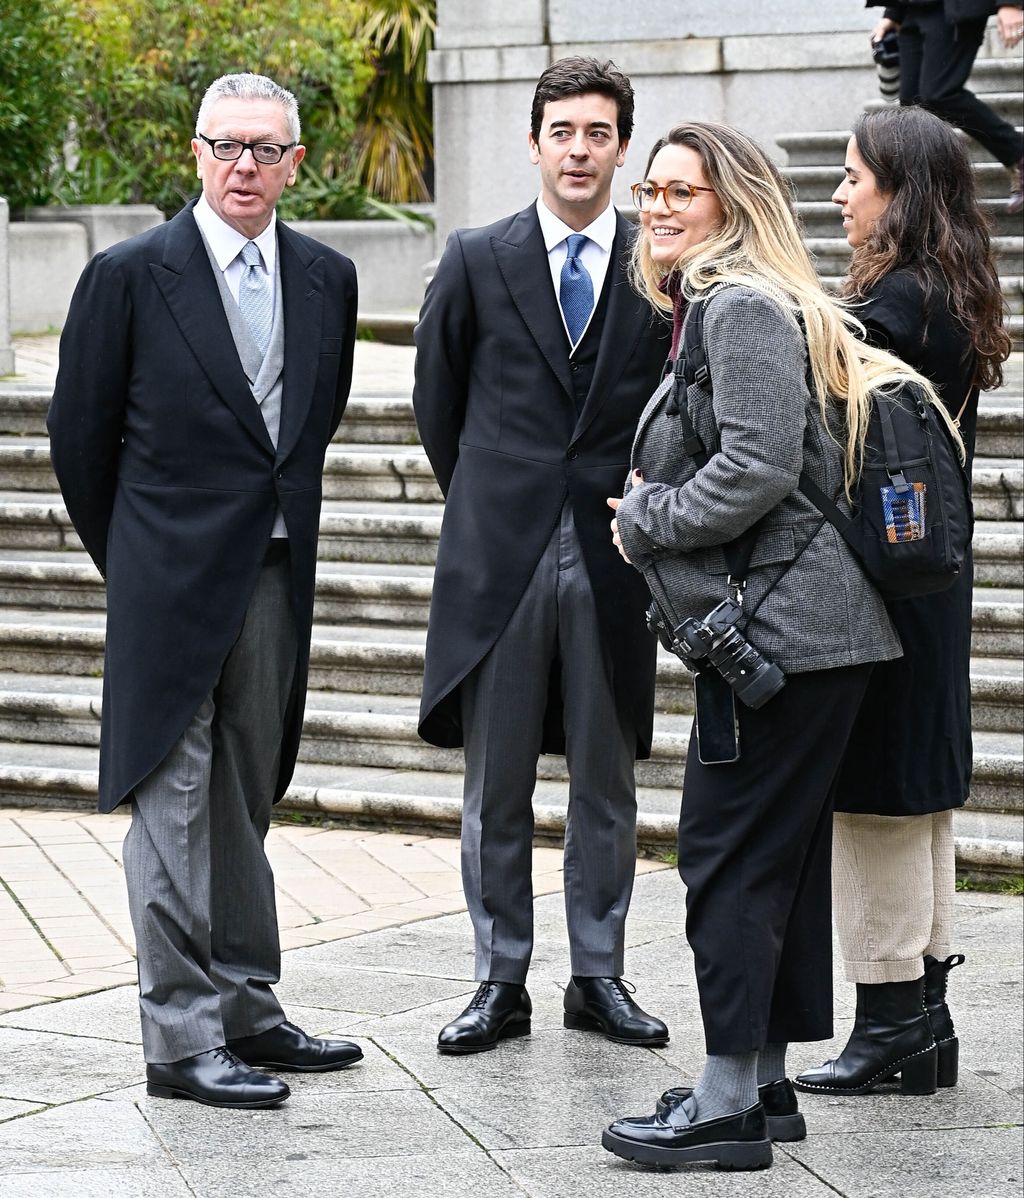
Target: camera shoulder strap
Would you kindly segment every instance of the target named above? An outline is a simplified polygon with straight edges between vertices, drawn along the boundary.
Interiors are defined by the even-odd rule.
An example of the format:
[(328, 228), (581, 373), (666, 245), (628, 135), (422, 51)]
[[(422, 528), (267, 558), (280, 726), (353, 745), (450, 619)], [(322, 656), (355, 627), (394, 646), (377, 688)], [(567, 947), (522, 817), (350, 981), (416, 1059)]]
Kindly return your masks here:
[[(683, 449), (700, 469), (710, 460), (707, 449), (693, 425), (688, 407), (687, 390), (692, 383), (712, 394), (713, 389), (712, 377), (703, 342), (703, 329), (706, 306), (725, 286), (711, 289), (705, 297), (690, 302), (684, 323), (683, 335), (677, 358), (672, 364), (673, 386), (668, 410), (678, 412), (683, 435)], [(758, 540), (763, 522), (762, 518), (738, 537), (721, 547), (729, 572), (729, 583), (742, 593), (752, 556)]]

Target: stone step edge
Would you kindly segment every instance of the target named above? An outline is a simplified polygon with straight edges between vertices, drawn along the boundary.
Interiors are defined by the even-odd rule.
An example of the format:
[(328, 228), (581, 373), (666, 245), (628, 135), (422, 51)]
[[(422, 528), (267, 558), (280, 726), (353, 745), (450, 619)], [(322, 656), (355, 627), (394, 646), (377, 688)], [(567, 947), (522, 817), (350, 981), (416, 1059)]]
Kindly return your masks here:
[[(297, 785), (291, 787), (275, 810), (317, 815), (365, 826), (417, 828), (454, 832), (461, 826), (462, 808), (460, 800), (346, 789)], [(65, 797), (60, 805), (93, 806), (96, 793), (96, 775), (91, 771), (45, 769), (7, 766), (0, 769), (0, 791), (6, 792), (8, 803), (16, 795), (29, 808), (57, 804), (49, 796), (58, 791)], [(955, 835), (957, 865), (960, 870), (1002, 874), (1020, 873), (1024, 868), (1024, 842)], [(677, 844), (678, 816), (639, 811), (637, 816), (637, 841), (640, 848), (662, 851)], [(561, 807), (534, 805), (535, 835), (563, 839), (567, 815)]]
[[(453, 750), (440, 749), (422, 741), (417, 732), (418, 717), (415, 713), (348, 711), (316, 706), (316, 691), (311, 691), (307, 700), (299, 760), (308, 761), (312, 747), (325, 740), (337, 745), (352, 743), (411, 746), (418, 757), (430, 758), (437, 756), (450, 761)], [(42, 718), (72, 729), (82, 725), (99, 728), (101, 700), (95, 696), (46, 692), (0, 692), (0, 715), (5, 721), (24, 716), (26, 729), (36, 726)], [(1024, 770), (1024, 752), (1008, 752), (1002, 747), (985, 748), (978, 742), (982, 736), (1002, 737), (1012, 734), (975, 732), (973, 775), (975, 781), (1005, 786), (1017, 793)], [(653, 766), (685, 763), (693, 717), (692, 712), (670, 717), (678, 728), (654, 728), (649, 761)], [(27, 737), (27, 743), (50, 744), (49, 737)], [(59, 742), (66, 744), (84, 744), (80, 739)], [(444, 773), (451, 770), (439, 762), (438, 766)], [(13, 740), (26, 740), (25, 736), (9, 736)]]
[(366, 339), (386, 344), (410, 346), (414, 345), (413, 331), (418, 320), (418, 313), (375, 313), (359, 312), (357, 318), (357, 335)]

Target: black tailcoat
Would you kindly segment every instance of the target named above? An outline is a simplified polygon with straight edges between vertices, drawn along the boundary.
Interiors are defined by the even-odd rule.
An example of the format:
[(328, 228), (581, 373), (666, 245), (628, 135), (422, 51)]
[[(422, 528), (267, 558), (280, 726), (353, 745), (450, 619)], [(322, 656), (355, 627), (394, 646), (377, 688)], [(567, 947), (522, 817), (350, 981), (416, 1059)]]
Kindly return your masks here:
[(164, 759), (213, 685), (242, 624), (280, 504), (290, 540), (292, 602), (300, 647), (293, 696), (286, 722), (276, 797), (284, 793), (293, 771), (304, 709), (324, 455), (345, 406), (350, 386), (356, 315), (356, 276), (350, 260), (277, 222), (285, 334), (285, 357), (281, 420), (276, 453), (239, 361), (212, 269), (190, 206), (169, 222), (95, 256), (79, 281), (61, 339), (60, 367), (48, 421), (53, 464), (72, 522), (107, 583), (107, 630), (99, 784), (99, 809), (112, 810)]
[[(601, 633), (611, 653), (617, 702), (638, 733), (638, 756), (649, 754), (652, 733), (655, 642), (645, 628), (644, 613), (649, 597), (641, 577), (620, 558), (611, 541), (606, 497), (622, 495), (637, 420), (657, 382), (668, 351), (669, 328), (630, 287), (625, 270), (633, 230), (620, 214), (609, 268), (607, 311), (592, 383), (581, 410), (577, 412), (567, 343), (535, 205), (485, 228), (453, 232), (427, 292), (416, 333), (417, 352), (414, 403), (420, 436), (446, 499), (429, 622), (419, 734), (431, 743), (451, 747), (463, 744), (457, 687), (497, 639), (522, 595), (568, 497), (594, 592)], [(542, 751), (565, 752), (557, 674), (553, 678)]]

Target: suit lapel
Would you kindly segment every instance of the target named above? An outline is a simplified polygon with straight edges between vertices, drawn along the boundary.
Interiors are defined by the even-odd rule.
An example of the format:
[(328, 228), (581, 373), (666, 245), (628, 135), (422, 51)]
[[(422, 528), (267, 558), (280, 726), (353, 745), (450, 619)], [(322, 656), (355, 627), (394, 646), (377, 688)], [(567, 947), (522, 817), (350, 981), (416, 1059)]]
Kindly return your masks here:
[(635, 230), (621, 214), (616, 213), (616, 234), (608, 269), (611, 273), (607, 311), (592, 383), (573, 436), (578, 437), (591, 422), (614, 388), (626, 364), (631, 358), (643, 330), (652, 317), (649, 305), (633, 290), (628, 277), (628, 266)]
[(491, 238), (492, 249), (499, 269), (512, 298), (528, 330), (570, 399), (574, 397), (569, 366), (567, 337), (552, 285), (549, 263), (535, 206), (531, 206), (514, 217), (506, 235)]
[(294, 232), (278, 222), (278, 242), (284, 310), (285, 351), (281, 423), (276, 460), (283, 461), (294, 447), (308, 416), (316, 380), (322, 331), (324, 290), (324, 258), (313, 256)]
[(249, 434), (272, 456), (273, 447), (240, 361), (209, 260), (203, 245), (190, 205), (168, 223), (162, 264), (150, 264), (150, 271), (184, 337), (214, 388)]

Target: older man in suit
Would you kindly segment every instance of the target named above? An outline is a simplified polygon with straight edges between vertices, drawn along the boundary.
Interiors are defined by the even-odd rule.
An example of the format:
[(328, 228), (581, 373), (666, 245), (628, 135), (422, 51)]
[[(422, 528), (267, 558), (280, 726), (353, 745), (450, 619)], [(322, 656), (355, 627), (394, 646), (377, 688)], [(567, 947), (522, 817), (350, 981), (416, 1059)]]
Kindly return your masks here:
[(271, 989), (281, 973), (273, 878), (263, 847), (273, 803), (283, 795), (294, 768), (305, 697), (324, 455), (348, 399), (355, 333), (356, 285), (352, 262), (279, 223), (274, 208), (304, 156), (295, 97), (268, 78), (246, 74), (218, 78), (203, 97), (192, 146), (203, 193), (168, 223), (95, 256), (78, 285), (61, 341), (60, 366), (48, 423), (54, 467), (75, 529), (106, 581), (108, 614), (100, 763), (100, 811), (131, 801), (133, 818), (123, 851), (139, 961), (140, 1005), (149, 1094), (229, 1107), (274, 1107), (289, 1095), (284, 1081), (256, 1070), (320, 1071), (345, 1067), (363, 1055), (354, 1043), (313, 1039), (287, 1021)]
[(655, 643), (644, 627), (647, 590), (620, 562), (609, 540), (606, 498), (622, 492), (634, 428), (668, 352), (666, 333), (627, 282), (631, 229), (610, 203), (611, 183), (632, 132), (633, 94), (628, 80), (609, 63), (571, 57), (551, 65), (537, 82), (528, 151), (541, 176), (538, 202), (486, 228), (453, 232), (427, 293), (417, 330), (415, 409), (422, 440), (447, 501), (429, 621), (420, 734), (433, 744), (465, 747), (466, 770), (462, 830), (463, 881), (475, 932), (478, 991), (464, 1013), (441, 1030), (441, 1052), (476, 1053), (530, 1029), (531, 1004), (525, 985), (532, 950), (531, 807), (539, 752), (565, 752), (570, 776), (565, 853), (565, 887), (572, 974), (564, 999), (566, 1027), (595, 1030), (622, 1044), (659, 1044), (668, 1040), (666, 1025), (640, 1010), (623, 982), (624, 926), (635, 869), (635, 757), (649, 754), (652, 734)]

